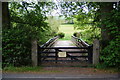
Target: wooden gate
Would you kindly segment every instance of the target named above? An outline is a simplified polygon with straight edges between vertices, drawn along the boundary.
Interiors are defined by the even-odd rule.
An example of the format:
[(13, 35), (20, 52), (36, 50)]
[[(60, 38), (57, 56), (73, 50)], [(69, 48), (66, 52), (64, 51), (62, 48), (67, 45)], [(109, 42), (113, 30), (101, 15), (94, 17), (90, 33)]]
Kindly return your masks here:
[[(60, 62), (66, 62), (64, 61), (68, 62), (71, 61), (69, 62), (74, 62), (79, 61), (79, 62), (84, 60), (85, 61), (90, 62), (88, 63), (92, 63), (92, 46), (88, 46), (90, 47), (50, 47), (42, 48), (44, 47), (39, 47), (39, 59), (40, 63), (48, 61), (46, 62), (57, 62), (55, 63)], [(63, 53), (65, 55), (67, 56), (59, 56), (60, 53)], [(70, 51), (67, 49), (71, 49), (72, 50), (73, 48), (73, 51)], [(78, 51), (74, 51), (76, 49), (80, 50)], [(60, 58), (65, 58), (62, 60), (60, 60)], [(85, 58), (81, 60), (80, 58)], [(80, 55), (75, 55), (75, 54), (79, 54)], [(48, 51), (45, 51), (46, 50)]]
[(53, 47), (54, 43), (57, 41), (58, 37), (56, 37), (50, 40), (45, 44), (41, 46), (38, 46), (38, 60), (39, 64), (42, 64), (44, 62), (56, 62), (54, 63), (63, 62), (79, 62), (83, 61), (87, 62), (92, 63), (92, 59), (93, 51), (92, 53), (93, 49), (93, 46), (91, 46), (84, 42), (73, 36), (72, 37), (72, 41), (78, 46), (76, 47)]

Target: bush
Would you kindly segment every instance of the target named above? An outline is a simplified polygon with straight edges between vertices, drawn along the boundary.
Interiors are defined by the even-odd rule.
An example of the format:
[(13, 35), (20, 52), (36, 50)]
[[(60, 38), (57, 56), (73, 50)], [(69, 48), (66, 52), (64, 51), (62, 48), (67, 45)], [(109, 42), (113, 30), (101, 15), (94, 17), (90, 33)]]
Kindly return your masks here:
[[(3, 51), (2, 56), (3, 67), (11, 65), (9, 66), (27, 66), (31, 65), (31, 41), (32, 39), (36, 39), (40, 40), (38, 42), (40, 45), (44, 43), (50, 38), (52, 37), (48, 35), (52, 34), (47, 31), (47, 32), (36, 31), (34, 27), (24, 27), (26, 26), (22, 27), (17, 26), (14, 28), (9, 29), (5, 29), (1, 32), (3, 32), (2, 42), (2, 46), (3, 50), (1, 51)], [(41, 36), (41, 37), (38, 36), (42, 35)]]
[(77, 34), (79, 33), (75, 32), (74, 31), (73, 36), (77, 37)]
[(120, 49), (119, 45), (120, 41), (120, 38), (118, 38), (115, 40), (110, 41), (109, 45), (103, 49), (101, 55), (103, 55), (99, 58), (103, 61), (103, 64), (107, 67), (115, 67), (119, 69), (120, 69)]
[(30, 58), (31, 54), (30, 52), (31, 48), (30, 38), (29, 35), (30, 35), (29, 32), (28, 32), (24, 29), (25, 30), (14, 28), (13, 29), (9, 29), (3, 30), (3, 37), (2, 41), (3, 40), (2, 42), (3, 46), (2, 44), (3, 48), (2, 58), (3, 60), (2, 59), (3, 65), (3, 67), (11, 65), (15, 66), (30, 65), (31, 63), (31, 56)]
[(62, 38), (66, 35), (62, 32), (59, 32), (57, 35), (61, 38)]
[(76, 37), (80, 38), (81, 34), (80, 32), (75, 32), (72, 34)]

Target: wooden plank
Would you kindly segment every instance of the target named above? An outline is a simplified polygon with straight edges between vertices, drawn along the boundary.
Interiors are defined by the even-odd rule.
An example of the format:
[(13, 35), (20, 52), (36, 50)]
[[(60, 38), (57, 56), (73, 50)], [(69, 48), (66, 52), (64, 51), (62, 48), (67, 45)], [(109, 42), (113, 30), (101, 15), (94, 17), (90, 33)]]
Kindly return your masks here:
[(47, 48), (40, 47), (40, 49), (88, 49), (88, 47), (45, 47)]
[(55, 61), (60, 62), (78, 62), (89, 61), (87, 60), (82, 60), (84, 61), (80, 60), (45, 60), (42, 62), (57, 62)]
[[(66, 51), (66, 53), (88, 53), (88, 51)], [(38, 53), (57, 53), (54, 51), (49, 51), (51, 52), (45, 51), (41, 52)]]
[[(89, 56), (70, 56), (72, 57), (68, 56), (66, 57), (58, 57), (61, 58), (69, 58), (73, 57), (80, 58), (80, 57), (87, 58)], [(55, 56), (47, 56), (47, 58), (55, 58)], [(43, 57), (45, 56), (40, 56)]]

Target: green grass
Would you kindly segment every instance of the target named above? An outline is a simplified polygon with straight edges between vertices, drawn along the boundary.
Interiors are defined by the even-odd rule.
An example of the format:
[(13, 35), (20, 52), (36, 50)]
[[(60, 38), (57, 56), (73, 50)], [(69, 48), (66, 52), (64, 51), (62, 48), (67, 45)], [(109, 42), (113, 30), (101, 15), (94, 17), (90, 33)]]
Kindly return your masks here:
[(24, 66), (22, 67), (16, 67), (10, 66), (5, 68), (4, 67), (3, 72), (40, 72), (51, 73), (55, 73), (60, 72), (62, 71), (54, 70), (45, 70), (44, 67), (39, 67), (41, 66), (35, 67)]
[(16, 67), (10, 66), (5, 68), (4, 67), (3, 71), (12, 72), (22, 72), (35, 71), (36, 72), (37, 71), (41, 71), (42, 69), (42, 67), (26, 67), (28, 66), (22, 67)]
[(76, 30), (74, 29), (74, 25), (72, 24), (62, 24), (64, 25), (60, 25), (59, 30), (59, 32), (61, 32), (65, 33), (65, 37), (62, 39), (60, 40), (70, 40), (72, 35), (73, 35), (74, 32), (79, 32), (81, 30)]

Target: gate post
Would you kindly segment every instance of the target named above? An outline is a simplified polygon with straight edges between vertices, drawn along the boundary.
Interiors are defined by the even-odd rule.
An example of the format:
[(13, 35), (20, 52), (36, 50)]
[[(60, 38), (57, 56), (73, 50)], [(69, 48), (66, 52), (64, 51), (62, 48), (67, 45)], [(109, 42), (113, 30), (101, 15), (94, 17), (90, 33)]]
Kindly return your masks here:
[(35, 39), (33, 40), (32, 41), (31, 54), (32, 61), (32, 65), (35, 66), (39, 65), (38, 64), (38, 57), (37, 44), (37, 40)]
[(99, 62), (100, 49), (100, 44), (98, 39), (95, 39), (93, 42), (93, 64), (98, 64)]
[(89, 46), (88, 47), (88, 59), (89, 63), (93, 63), (92, 59), (93, 57), (93, 45)]

